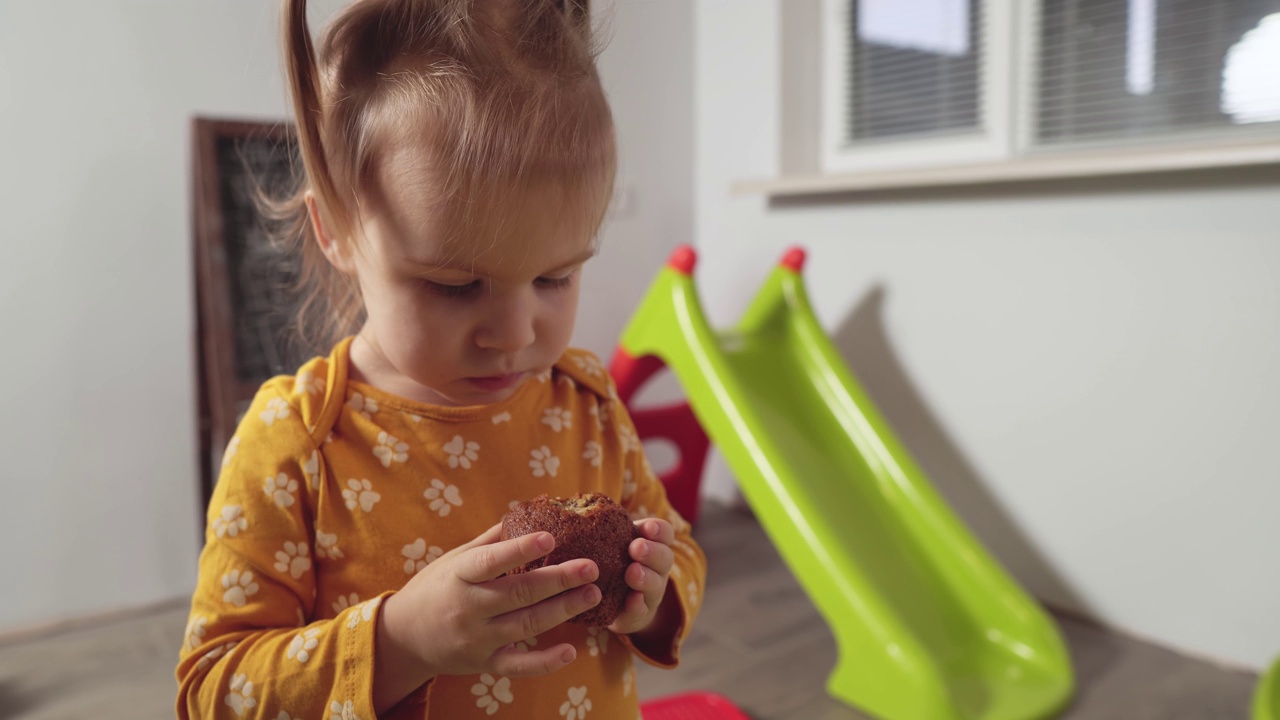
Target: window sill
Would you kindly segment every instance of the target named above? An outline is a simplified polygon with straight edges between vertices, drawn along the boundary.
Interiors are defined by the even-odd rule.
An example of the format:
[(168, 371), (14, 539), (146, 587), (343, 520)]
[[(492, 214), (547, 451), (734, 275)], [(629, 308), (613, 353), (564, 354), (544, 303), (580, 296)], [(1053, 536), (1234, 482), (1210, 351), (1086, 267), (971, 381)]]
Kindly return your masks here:
[(829, 175), (802, 175), (738, 182), (731, 187), (734, 195), (764, 195), (770, 198), (800, 197), (817, 195), (870, 193), (889, 190), (989, 185), (1061, 179), (1152, 174), (1157, 173), (1280, 164), (1280, 142), (1274, 142), (1196, 146), (1172, 148), (1080, 152), (1034, 155), (1002, 162), (908, 170)]

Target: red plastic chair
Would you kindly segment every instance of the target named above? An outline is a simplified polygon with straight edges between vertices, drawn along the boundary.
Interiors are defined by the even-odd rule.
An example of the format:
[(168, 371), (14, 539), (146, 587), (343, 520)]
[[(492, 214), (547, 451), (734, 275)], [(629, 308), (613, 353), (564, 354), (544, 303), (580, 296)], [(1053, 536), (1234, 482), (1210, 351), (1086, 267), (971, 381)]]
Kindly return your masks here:
[(715, 693), (703, 692), (694, 692), (651, 701), (642, 704), (641, 708), (643, 720), (752, 720), (729, 700)]
[(665, 367), (665, 363), (657, 356), (632, 357), (619, 346), (610, 364), (610, 373), (617, 387), (619, 397), (629, 411), (640, 439), (662, 438), (671, 441), (680, 453), (676, 465), (660, 476), (672, 505), (681, 516), (690, 523), (695, 523), (699, 513), (700, 485), (710, 444), (709, 439), (687, 403), (678, 403), (657, 408), (635, 409), (633, 399), (637, 391), (657, 373)]

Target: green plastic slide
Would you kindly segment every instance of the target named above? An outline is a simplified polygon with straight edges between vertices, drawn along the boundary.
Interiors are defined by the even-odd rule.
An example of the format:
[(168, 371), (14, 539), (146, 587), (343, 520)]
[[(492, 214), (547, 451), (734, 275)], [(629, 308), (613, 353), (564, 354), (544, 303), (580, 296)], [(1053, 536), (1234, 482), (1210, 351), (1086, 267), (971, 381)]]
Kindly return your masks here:
[(801, 274), (804, 251), (792, 250), (770, 276), (737, 327), (724, 333), (710, 329), (700, 305), (692, 275), (695, 256), (690, 248), (680, 248), (662, 270), (624, 334), (618, 353), (629, 361), (655, 355), (677, 376), (701, 425), (725, 457), (767, 534), (834, 633), (839, 658), (826, 686), (832, 697), (887, 720), (1024, 720), (1053, 717), (1071, 701), (1074, 676), (1061, 638), (1047, 614), (1004, 572), (950, 510), (906, 452), (842, 360), (812, 312)]
[(1262, 676), (1255, 692), (1253, 707), (1253, 720), (1280, 720), (1280, 657), (1278, 657), (1267, 673)]

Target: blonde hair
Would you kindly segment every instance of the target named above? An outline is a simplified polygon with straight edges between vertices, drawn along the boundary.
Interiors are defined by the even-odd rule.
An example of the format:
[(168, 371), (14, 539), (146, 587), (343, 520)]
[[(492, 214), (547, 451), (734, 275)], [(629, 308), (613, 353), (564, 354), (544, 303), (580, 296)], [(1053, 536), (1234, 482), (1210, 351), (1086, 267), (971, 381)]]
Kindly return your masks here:
[(355, 280), (333, 268), (324, 257), (308, 217), (306, 195), (313, 195), (326, 230), (339, 243), (353, 237), (384, 149), (395, 142), (419, 141), (431, 172), (432, 208), (451, 242), (466, 238), (483, 223), (492, 227), (496, 210), (527, 194), (533, 185), (555, 188), (568, 208), (577, 209), (593, 237), (604, 218), (616, 170), (616, 151), (611, 114), (595, 66), (597, 50), (584, 0), (354, 0), (327, 25), (316, 51), (307, 21), (305, 0), (283, 0), (284, 58), (297, 126), (297, 143), (305, 173), (293, 195), (276, 206), (275, 218), (285, 221), (285, 232), (302, 254), (300, 332), (314, 344), (328, 344), (358, 328), (364, 309)]

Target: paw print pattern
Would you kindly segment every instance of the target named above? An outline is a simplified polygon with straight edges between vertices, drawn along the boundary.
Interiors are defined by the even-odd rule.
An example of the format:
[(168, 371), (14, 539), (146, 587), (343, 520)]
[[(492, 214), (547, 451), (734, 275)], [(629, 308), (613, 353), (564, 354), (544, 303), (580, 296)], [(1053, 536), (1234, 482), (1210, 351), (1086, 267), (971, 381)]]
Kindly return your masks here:
[(312, 653), (319, 645), (319, 636), (323, 631), (319, 628), (311, 628), (295, 636), (291, 642), (286, 652), (287, 659), (295, 659), (300, 663), (305, 664), (312, 657)]
[(537, 646), (537, 639), (536, 636), (520, 641), (514, 644), (514, 649), (520, 652), (528, 652), (533, 647)]
[(601, 409), (598, 404), (592, 404), (589, 410), (589, 413), (595, 422), (598, 429), (602, 431), (604, 430), (607, 420), (607, 414), (601, 412)]
[(624, 697), (629, 697), (635, 684), (636, 671), (634, 665), (631, 665), (628, 669), (624, 676)]
[(350, 510), (355, 510), (358, 506), (365, 512), (371, 512), (373, 505), (382, 498), (377, 492), (373, 491), (371, 482), (367, 479), (348, 479), (347, 488), (342, 491), (346, 506)]
[(212, 524), (215, 533), (218, 538), (229, 537), (235, 537), (242, 531), (246, 530), (248, 525), (247, 518), (243, 516), (241, 507), (237, 505), (228, 505), (223, 507), (218, 517), (215, 518)]
[(281, 710), (274, 720), (301, 720), (301, 718), (296, 716), (291, 716), (287, 711)]
[(294, 393), (299, 395), (303, 394), (312, 395), (317, 394), (323, 391), (325, 386), (325, 381), (315, 377), (313, 373), (309, 371), (305, 371), (298, 374), (295, 379)]
[(512, 416), (510, 412), (504, 412), (492, 417), (491, 420), (494, 425), (498, 425), (507, 422), (511, 422)]
[(221, 577), (221, 583), (224, 588), (223, 601), (236, 607), (244, 607), (248, 599), (259, 591), (259, 586), (254, 580), (254, 574), (248, 570), (233, 569)]
[(424, 493), (424, 497), (430, 501), (430, 509), (438, 513), (440, 517), (448, 516), (452, 508), (462, 506), (462, 502), (458, 488), (454, 485), (447, 485), (439, 479), (432, 479), (430, 487)]
[(646, 506), (642, 504), (628, 515), (633, 522), (652, 517), (652, 514)]
[(681, 554), (690, 559), (696, 561), (698, 557), (697, 553), (688, 543), (677, 537), (670, 545), (674, 553)]
[(549, 447), (543, 446), (539, 449), (531, 450), (532, 459), (528, 462), (534, 477), (543, 477), (545, 476), (556, 477), (560, 463), (560, 459), (553, 455)]
[(355, 593), (351, 593), (346, 596), (340, 596), (331, 605), (335, 615), (339, 615), (348, 608), (356, 606), (360, 603), (359, 596)]
[(688, 601), (691, 606), (696, 608), (699, 604), (700, 600), (697, 583), (691, 579), (686, 586), (686, 592)]
[(273, 425), (275, 421), (287, 418), (290, 414), (290, 408), (287, 402), (281, 398), (274, 398), (268, 401), (266, 409), (258, 415), (262, 421), (269, 427)]
[(402, 413), (412, 422), (416, 424), (421, 423), (423, 419), (422, 416), (413, 413), (407, 412)]
[(239, 444), (241, 440), (237, 435), (231, 439), (226, 448), (223, 456), (221, 466), (225, 469), (237, 453)]
[(257, 701), (252, 696), (254, 687), (254, 683), (248, 680), (246, 674), (238, 674), (233, 676), (230, 685), (230, 692), (225, 698), (225, 704), (231, 707), (237, 717), (244, 717), (247, 712), (257, 705)]
[(406, 559), (404, 566), (406, 574), (413, 575), (419, 572), (432, 562), (442, 556), (444, 552), (442, 548), (435, 546), (428, 547), (424, 539), (419, 538), (412, 544), (403, 547), (402, 554)]
[(634, 478), (634, 472), (630, 469), (625, 469), (623, 475), (623, 481), (621, 498), (624, 503), (629, 502), (634, 495), (637, 489), (637, 484)]
[(597, 441), (587, 441), (583, 455), (583, 459), (588, 461), (592, 467), (600, 468), (602, 464), (602, 447)]
[(347, 406), (367, 419), (372, 419), (372, 415), (377, 413), (379, 409), (378, 403), (372, 398), (366, 397), (360, 393), (353, 393), (351, 397), (346, 404)]
[(574, 355), (573, 360), (575, 364), (580, 369), (589, 377), (596, 378), (603, 377), (605, 373), (605, 369), (601, 361), (593, 355), (581, 354), (583, 355)]
[(448, 461), (449, 467), (455, 469), (460, 467), (464, 469), (470, 469), (472, 465), (478, 458), (478, 451), (480, 447), (478, 443), (465, 441), (462, 436), (456, 435), (451, 441), (443, 446), (444, 451), (448, 454)]
[(568, 699), (561, 704), (559, 714), (568, 720), (584, 720), (592, 707), (591, 701), (587, 696), (588, 690), (586, 686), (568, 688)]
[(608, 640), (610, 635), (609, 631), (603, 628), (589, 627), (588, 629), (589, 635), (587, 639), (587, 646), (589, 655), (593, 657), (607, 653)]
[(553, 407), (544, 410), (544, 414), (541, 422), (551, 428), (558, 433), (565, 429), (572, 427), (572, 412), (560, 407)]
[(640, 452), (642, 448), (641, 442), (634, 429), (628, 424), (620, 424), (618, 428), (618, 435), (624, 452), (631, 453)]
[(361, 622), (371, 622), (382, 599), (381, 596), (360, 604), (358, 611), (353, 611), (350, 615), (347, 625), (349, 629), (354, 629), (359, 626)]
[(293, 506), (295, 502), (294, 494), (298, 491), (298, 482), (289, 478), (283, 471), (274, 477), (267, 477), (264, 484), (264, 493), (273, 500), (279, 508), (287, 508)]
[(275, 553), (275, 561), (274, 568), (280, 572), (288, 572), (293, 579), (297, 580), (312, 567), (306, 543), (295, 543), (291, 541), (285, 541), (283, 550)]
[(392, 462), (403, 463), (408, 460), (408, 444), (400, 441), (395, 437), (384, 431), (379, 433), (377, 446), (373, 450), (373, 455), (380, 460), (384, 467), (390, 467)]
[(329, 709), (330, 715), (329, 720), (360, 720), (354, 709), (354, 702), (348, 699), (345, 703), (341, 704), (336, 701), (332, 701)]
[(194, 650), (202, 644), (206, 635), (207, 617), (193, 615), (189, 619), (184, 635), (186, 639), (186, 645), (189, 650)]
[(229, 654), (238, 644), (233, 642), (228, 644), (216, 647), (212, 650), (202, 656), (196, 665), (196, 669), (202, 671), (207, 668), (219, 658), (226, 654)]
[(336, 534), (325, 533), (321, 531), (317, 531), (316, 538), (317, 542), (316, 555), (321, 558), (334, 559), (342, 559), (344, 555), (338, 544), (338, 538)]
[(304, 475), (308, 483), (313, 490), (318, 490), (320, 486), (320, 461), (318, 451), (313, 451), (308, 460), (304, 463), (303, 468)]
[(496, 678), (487, 672), (479, 676), (480, 681), (472, 686), (471, 693), (477, 697), (476, 706), (485, 710), (486, 715), (494, 715), (499, 709), (501, 704), (511, 704), (514, 700), (510, 687), (510, 680), (505, 677)]

